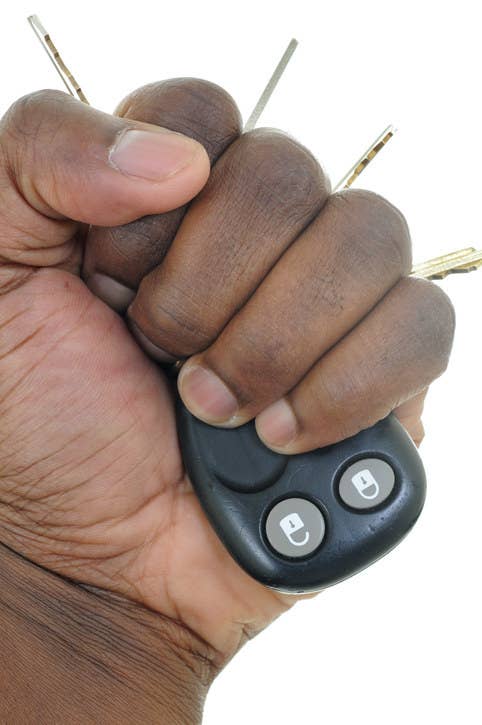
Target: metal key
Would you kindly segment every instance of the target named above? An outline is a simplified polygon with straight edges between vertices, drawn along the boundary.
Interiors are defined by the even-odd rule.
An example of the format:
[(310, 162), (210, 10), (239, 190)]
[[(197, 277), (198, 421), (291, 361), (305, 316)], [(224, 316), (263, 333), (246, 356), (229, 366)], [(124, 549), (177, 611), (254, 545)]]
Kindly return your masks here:
[(482, 266), (482, 250), (476, 250), (473, 246), (450, 253), (445, 254), (414, 266), (411, 273), (411, 276), (434, 280), (444, 279), (448, 274), (461, 273), (465, 273), (477, 270)]
[(30, 15), (27, 19), (31, 27), (35, 33), (41, 44), (70, 94), (88, 105), (90, 105), (80, 86), (69, 69), (66, 65), (47, 31), (44, 27), (37, 15)]

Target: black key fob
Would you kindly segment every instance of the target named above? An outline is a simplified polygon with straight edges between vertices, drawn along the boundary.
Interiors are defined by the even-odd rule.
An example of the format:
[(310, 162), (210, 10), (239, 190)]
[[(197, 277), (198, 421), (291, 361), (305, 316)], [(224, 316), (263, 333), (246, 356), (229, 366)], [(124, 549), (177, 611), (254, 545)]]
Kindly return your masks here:
[(423, 466), (415, 445), (395, 416), (391, 415), (370, 428), (340, 443), (303, 454), (286, 456), (270, 451), (258, 438), (253, 421), (235, 429), (221, 429), (201, 422), (178, 400), (178, 432), (185, 466), (206, 514), (222, 542), (244, 570), (264, 585), (285, 592), (299, 593), (319, 590), (351, 576), (369, 565), (393, 548), (413, 526), (423, 507), (426, 486)]

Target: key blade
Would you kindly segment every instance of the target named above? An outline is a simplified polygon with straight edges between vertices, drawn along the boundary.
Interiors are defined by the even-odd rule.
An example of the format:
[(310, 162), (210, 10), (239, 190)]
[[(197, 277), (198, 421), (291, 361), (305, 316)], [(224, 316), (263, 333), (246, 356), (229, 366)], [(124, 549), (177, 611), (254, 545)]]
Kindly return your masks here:
[(254, 129), (260, 117), (269, 101), (285, 70), (290, 60), (298, 45), (298, 42), (294, 37), (290, 42), (267, 84), (260, 97), (255, 107), (245, 125), (243, 131), (248, 132)]
[(461, 273), (465, 273), (478, 270), (482, 265), (482, 250), (476, 250), (473, 246), (444, 255), (435, 258), (414, 266), (410, 275), (426, 279), (444, 279), (448, 274)]
[(89, 103), (80, 86), (67, 66), (60, 55), (50, 36), (37, 15), (32, 15), (27, 18), (30, 25), (37, 36), (41, 44), (61, 78), (69, 93), (88, 105)]
[(393, 125), (389, 125), (375, 140), (367, 150), (358, 160), (336, 185), (333, 190), (335, 192), (341, 189), (346, 189), (352, 186), (352, 185), (369, 164), (395, 134), (396, 130)]
[(426, 276), (426, 273), (430, 274), (437, 269), (447, 269), (456, 264), (462, 259), (466, 259), (467, 255), (471, 255), (476, 251), (474, 247), (469, 247), (439, 256), (415, 265), (412, 269), (412, 274), (418, 276)]

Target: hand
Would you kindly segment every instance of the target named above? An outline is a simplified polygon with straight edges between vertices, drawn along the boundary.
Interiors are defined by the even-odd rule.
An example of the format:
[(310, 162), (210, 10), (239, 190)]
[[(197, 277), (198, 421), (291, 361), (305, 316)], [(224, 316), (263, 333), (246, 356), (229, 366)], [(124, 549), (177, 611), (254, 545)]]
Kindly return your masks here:
[[(259, 434), (272, 447), (294, 453), (330, 443), (357, 432), (396, 408), (415, 438), (420, 438), (420, 405), (426, 387), (446, 366), (453, 334), (453, 309), (442, 291), (431, 283), (405, 278), (411, 265), (409, 235), (402, 215), (374, 193), (350, 191), (330, 196), (329, 181), (305, 148), (281, 133), (264, 130), (241, 136), (238, 110), (226, 93), (208, 83), (182, 80), (152, 85), (133, 94), (119, 109), (123, 119), (99, 113), (57, 92), (40, 93), (17, 102), (4, 119), (1, 130), (0, 239), (0, 420), (0, 537), (7, 545), (45, 567), (80, 582), (122, 594), (170, 618), (209, 644), (213, 663), (219, 667), (249, 638), (295, 601), (267, 589), (245, 575), (224, 550), (205, 519), (183, 469), (177, 437), (171, 389), (161, 370), (147, 358), (113, 309), (129, 310), (130, 323), (140, 343), (157, 358), (189, 357), (178, 380), (182, 397), (195, 414), (219, 425), (238, 425), (256, 415)], [(152, 216), (179, 207), (199, 191), (208, 175), (207, 157), (199, 144), (147, 127), (146, 122), (168, 126), (200, 140), (215, 165), (206, 187), (187, 210)], [(95, 296), (78, 275), (83, 257), (85, 224), (97, 225), (87, 236), (84, 275)]]

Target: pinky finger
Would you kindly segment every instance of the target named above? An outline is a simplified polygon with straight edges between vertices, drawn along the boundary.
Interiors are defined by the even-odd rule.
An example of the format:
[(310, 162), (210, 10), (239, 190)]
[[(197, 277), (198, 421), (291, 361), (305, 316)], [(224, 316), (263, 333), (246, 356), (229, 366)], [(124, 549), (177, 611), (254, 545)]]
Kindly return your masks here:
[(425, 435), (425, 431), (422, 419), (422, 415), (428, 388), (427, 388), (406, 401), (397, 407), (394, 412), (397, 417), (412, 438), (418, 448), (423, 440)]
[(432, 283), (417, 279), (403, 279), (386, 295), (367, 317), (313, 366), (303, 380), (282, 399), (272, 404), (258, 415), (256, 422), (257, 433), (267, 446), (282, 453), (295, 454), (336, 443), (373, 425), (397, 408), (398, 414), (412, 425), (415, 440), (421, 438), (421, 431), (416, 422), (417, 414), (405, 402), (417, 398), (413, 408), (422, 403), (422, 394), (431, 382), (445, 370), (451, 350), (454, 328), (454, 315), (452, 305), (442, 290)]

